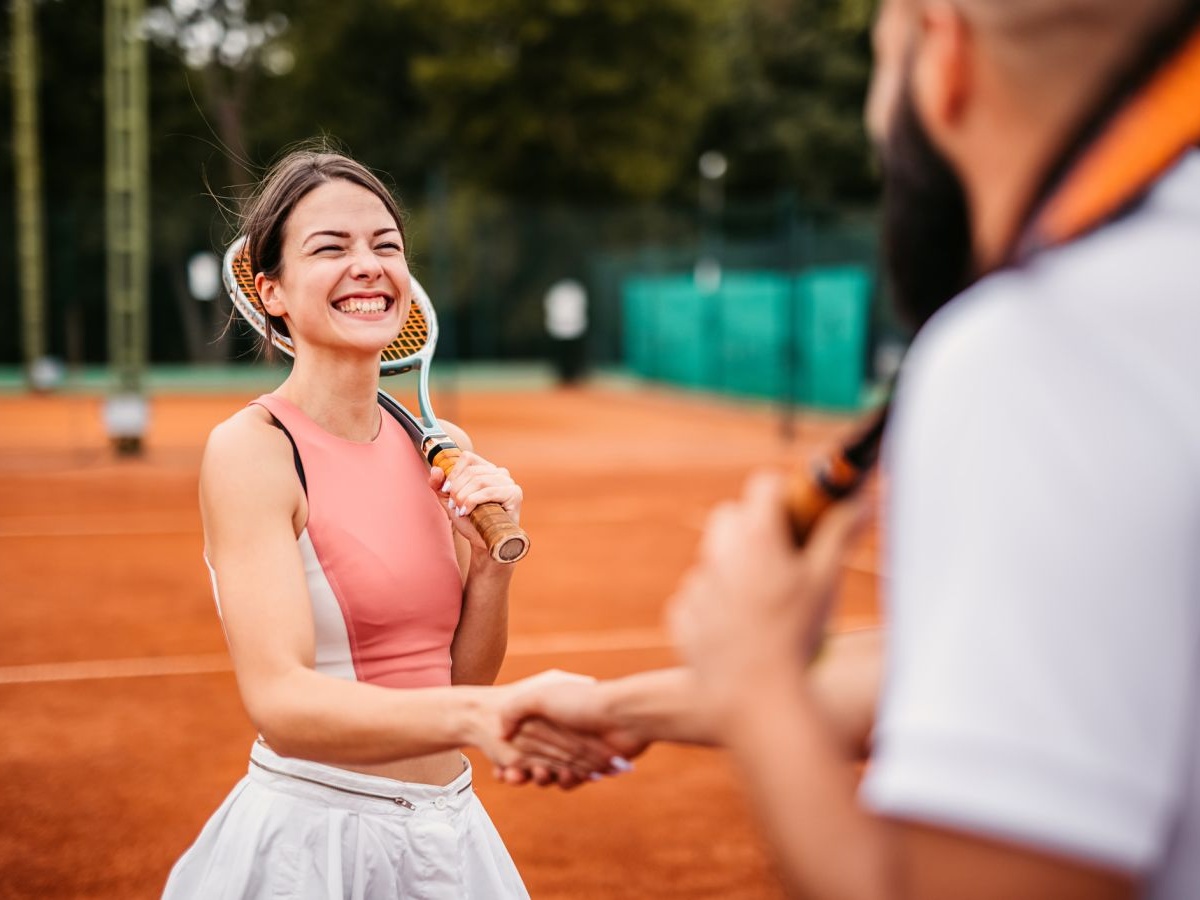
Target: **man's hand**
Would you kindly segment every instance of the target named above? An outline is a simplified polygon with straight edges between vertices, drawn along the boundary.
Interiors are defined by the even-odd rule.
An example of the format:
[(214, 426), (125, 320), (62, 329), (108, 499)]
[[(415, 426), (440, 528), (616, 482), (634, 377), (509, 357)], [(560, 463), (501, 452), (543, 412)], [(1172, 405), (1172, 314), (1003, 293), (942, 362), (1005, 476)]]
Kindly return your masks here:
[(801, 674), (822, 640), (846, 548), (864, 521), (862, 505), (849, 501), (831, 510), (818, 525), (805, 551), (797, 550), (792, 543), (785, 513), (785, 481), (777, 474), (765, 473), (752, 476), (741, 499), (718, 507), (711, 516), (701, 543), (700, 558), (684, 579), (669, 608), (669, 626), (677, 646), (695, 672), (707, 701), (718, 716), (733, 709), (761, 680)]

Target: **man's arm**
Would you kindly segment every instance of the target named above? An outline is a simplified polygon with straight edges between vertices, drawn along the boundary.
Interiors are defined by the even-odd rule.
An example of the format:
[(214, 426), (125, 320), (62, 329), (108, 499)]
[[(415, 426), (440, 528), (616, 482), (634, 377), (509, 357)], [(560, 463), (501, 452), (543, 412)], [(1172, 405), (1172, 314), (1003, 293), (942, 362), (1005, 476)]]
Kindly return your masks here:
[(856, 534), (857, 513), (851, 504), (833, 510), (820, 524), (803, 553), (794, 551), (783, 515), (784, 483), (775, 476), (759, 476), (751, 481), (741, 502), (720, 507), (710, 520), (699, 559), (672, 602), (670, 620), (675, 640), (694, 671), (717, 735), (734, 756), (787, 882), (799, 895), (877, 900), (1022, 897), (1123, 898), (1134, 896), (1133, 876), (1026, 846), (1010, 846), (987, 836), (884, 819), (858, 803), (858, 768), (821, 705), (809, 674), (793, 648), (812, 644), (824, 623), (830, 594), (847, 547)]
[(1124, 900), (1135, 895), (1130, 876), (967, 833), (878, 818), (857, 802), (858, 767), (844, 755), (821, 704), (798, 668), (776, 670), (742, 692), (718, 726), (743, 776), (745, 790), (774, 849), (784, 881), (799, 896), (900, 900), (907, 897), (928, 900), (1005, 900), (1016, 897), (1053, 897), (1057, 900)]
[[(684, 666), (654, 670), (590, 684), (577, 683), (548, 685), (542, 689), (524, 692), (507, 706), (506, 719), (511, 734), (522, 721), (535, 716), (601, 737), (628, 756), (637, 755), (656, 740), (713, 747), (721, 743), (719, 730), (693, 669)], [(871, 628), (831, 635), (818, 659), (809, 667), (808, 682), (813, 698), (844, 752), (855, 759), (864, 757), (873, 720), (882, 666), (883, 641), (881, 629)]]

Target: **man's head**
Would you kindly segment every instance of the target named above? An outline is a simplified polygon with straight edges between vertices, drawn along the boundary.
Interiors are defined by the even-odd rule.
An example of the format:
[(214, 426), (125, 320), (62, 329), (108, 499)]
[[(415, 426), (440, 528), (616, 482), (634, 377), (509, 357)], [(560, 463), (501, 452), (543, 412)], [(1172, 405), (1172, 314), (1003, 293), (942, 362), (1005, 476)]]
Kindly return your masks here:
[(1113, 87), (1116, 77), (1139, 55), (1151, 35), (1182, 10), (1185, 0), (883, 0), (874, 33), (875, 66), (865, 114), (868, 130), (881, 149), (885, 179), (885, 246), (901, 312), (916, 326), (976, 277), (1002, 264), (1043, 181), (1069, 141)]

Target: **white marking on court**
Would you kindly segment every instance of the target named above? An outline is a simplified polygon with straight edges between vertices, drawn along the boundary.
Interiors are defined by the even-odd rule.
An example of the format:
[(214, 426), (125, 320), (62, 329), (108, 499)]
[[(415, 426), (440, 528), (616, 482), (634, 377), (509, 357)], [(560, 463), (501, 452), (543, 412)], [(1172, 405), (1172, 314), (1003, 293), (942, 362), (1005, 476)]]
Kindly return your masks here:
[[(0, 666), (0, 685), (104, 680), (135, 677), (154, 677), (225, 673), (233, 670), (227, 653), (79, 661), (9, 666)], [(672, 646), (664, 630), (656, 628), (599, 631), (559, 632), (513, 636), (509, 641), (508, 658), (560, 654), (621, 652), (633, 650), (666, 650)], [(876, 620), (869, 617), (844, 617), (836, 622), (835, 631), (847, 631), (874, 625)]]
[(204, 655), (96, 660), (0, 667), (0, 684), (22, 684), (50, 682), (99, 680), (132, 677), (203, 674), (231, 671), (232, 666), (228, 655), (224, 653), (204, 654)]
[(173, 516), (73, 516), (48, 515), (5, 518), (0, 520), (0, 538), (59, 538), (188, 535), (200, 534), (201, 530), (199, 520)]

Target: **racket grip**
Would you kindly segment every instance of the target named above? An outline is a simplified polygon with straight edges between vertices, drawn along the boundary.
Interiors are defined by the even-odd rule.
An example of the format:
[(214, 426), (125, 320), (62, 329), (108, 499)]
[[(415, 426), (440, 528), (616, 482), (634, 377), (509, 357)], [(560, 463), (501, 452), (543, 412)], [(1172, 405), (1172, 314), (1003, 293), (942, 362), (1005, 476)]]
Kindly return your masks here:
[(529, 540), (526, 534), (510, 517), (502, 505), (496, 502), (488, 502), (477, 505), (469, 514), (469, 518), (484, 540), (493, 559), (501, 563), (513, 563), (524, 557), (529, 550)]
[[(507, 564), (517, 562), (527, 554), (530, 542), (526, 533), (514, 522), (501, 504), (493, 501), (479, 504), (471, 512), (468, 517), (488, 547), (490, 556), (497, 562)], [(437, 447), (430, 462), (439, 468), (449, 477), (462, 451), (453, 444), (443, 443)]]
[(787, 513), (796, 547), (804, 547), (820, 517), (833, 505), (857, 491), (867, 479), (878, 459), (880, 444), (890, 410), (890, 403), (885, 403), (850, 442), (842, 446), (811, 469), (798, 471), (789, 483), (786, 497)]
[(839, 453), (810, 470), (797, 472), (790, 480), (787, 491), (787, 512), (794, 542), (798, 548), (805, 545), (818, 521), (837, 502), (853, 493), (865, 479), (869, 470), (859, 468)]

